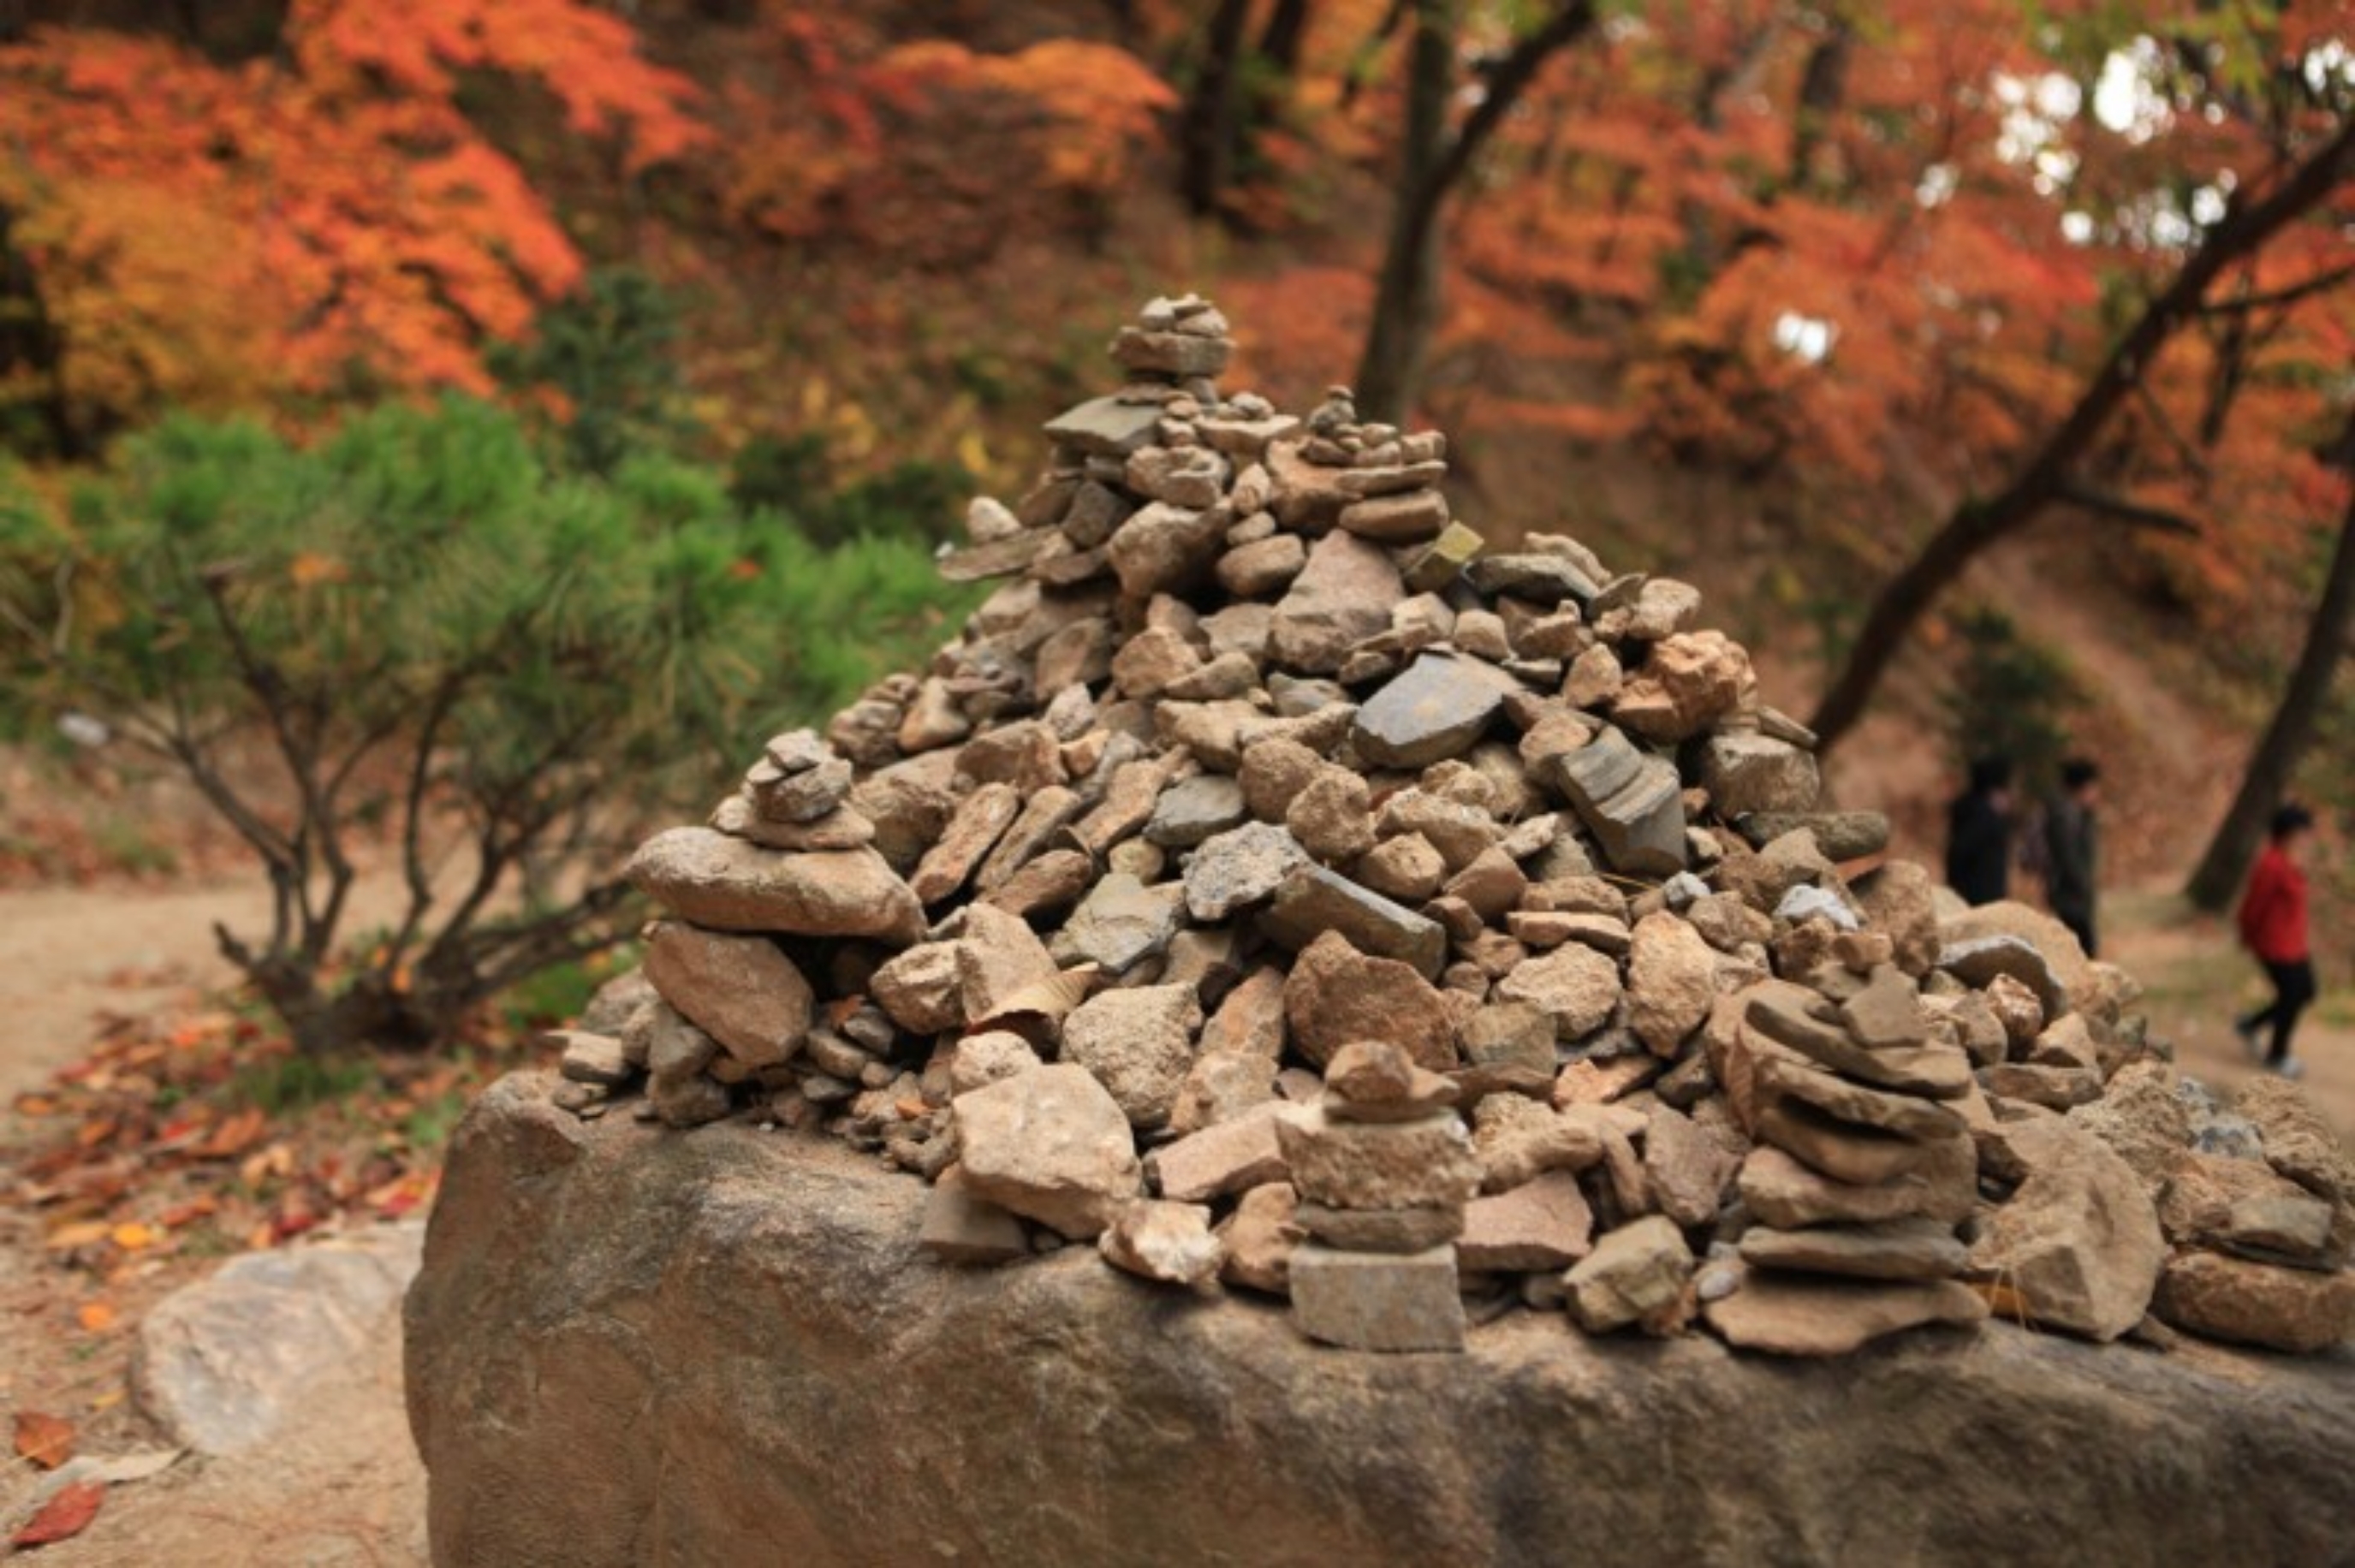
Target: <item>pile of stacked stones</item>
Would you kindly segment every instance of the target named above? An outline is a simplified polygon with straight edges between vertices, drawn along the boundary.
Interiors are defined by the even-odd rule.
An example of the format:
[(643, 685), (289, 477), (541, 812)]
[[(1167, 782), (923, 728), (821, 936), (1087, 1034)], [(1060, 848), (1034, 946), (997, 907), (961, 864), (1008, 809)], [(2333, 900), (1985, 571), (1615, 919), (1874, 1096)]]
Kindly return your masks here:
[(641, 970), (610, 985), (564, 1042), (560, 1101), (586, 1118), (621, 1105), (677, 1129), (729, 1117), (839, 1136), (930, 1182), (920, 1243), (937, 1261), (998, 1265), (1089, 1243), (1115, 1268), (1178, 1288), (1283, 1297), (1311, 1339), (1366, 1349), (1449, 1349), (1486, 1316), (1526, 1305), (1598, 1334), (1712, 1332), (1747, 1349), (1828, 1355), (1926, 1324), (1966, 1331), (1992, 1313), (2097, 1339), (2195, 1333), (2302, 1350), (2339, 1341), (2355, 1318), (2355, 1169), (2311, 1108), (2271, 1082), (2224, 1105), (2178, 1075), (2131, 1011), (2132, 985), (2029, 909), (1961, 910), (1887, 847), (1881, 817), (1822, 810), (1807, 732), (1761, 701), (1745, 650), (1697, 623), (1700, 595), (1674, 580), (1608, 571), (1587, 548), (1555, 535), (1495, 552), (1448, 510), (1444, 439), (1361, 421), (1338, 388), (1304, 420), (1216, 385), (1232, 347), (1220, 314), (1190, 298), (1154, 301), (1113, 345), (1126, 384), (1049, 422), (1050, 465), (1016, 507), (977, 500), (947, 576), (1001, 583), (926, 669), (879, 683), (825, 728), (775, 737), (709, 821), (648, 840), (629, 874), (661, 908)]

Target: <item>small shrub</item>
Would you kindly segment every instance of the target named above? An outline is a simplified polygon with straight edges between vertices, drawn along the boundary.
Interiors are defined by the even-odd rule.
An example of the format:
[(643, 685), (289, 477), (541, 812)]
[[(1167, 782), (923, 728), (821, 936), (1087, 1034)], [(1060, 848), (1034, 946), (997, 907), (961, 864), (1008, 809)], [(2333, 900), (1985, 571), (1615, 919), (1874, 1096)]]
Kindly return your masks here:
[(421, 1103), (402, 1120), (401, 1137), (407, 1147), (414, 1151), (430, 1151), (445, 1146), (463, 1120), (471, 1100), (464, 1090), (453, 1090)]
[(2070, 720), (2083, 706), (2085, 695), (2063, 657), (2024, 635), (2009, 614), (1984, 605), (1967, 612), (1955, 623), (1960, 657), (1945, 701), (1959, 761), (1996, 754), (2010, 757), (2023, 782), (2032, 788), (2049, 788), (2071, 746)]
[(233, 1104), (258, 1108), (272, 1118), (313, 1106), (346, 1100), (373, 1087), (376, 1079), (370, 1063), (358, 1057), (296, 1054), (268, 1057), (240, 1069), (228, 1084), (227, 1094)]
[(673, 448), (693, 430), (674, 354), (679, 332), (679, 310), (673, 297), (650, 277), (631, 268), (592, 272), (574, 293), (540, 313), (534, 338), (522, 345), (496, 345), (488, 356), (491, 368), (504, 384), (545, 404), (561, 464), (575, 473), (608, 476), (634, 453)]
[[(607, 947), (634, 930), (639, 912), (617, 873), (630, 842), (658, 816), (709, 804), (748, 740), (825, 712), (890, 665), (908, 663), (941, 636), (946, 599), (924, 549), (870, 535), (824, 549), (770, 515), (737, 508), (718, 473), (662, 457), (630, 456), (606, 479), (550, 472), (515, 416), (456, 399), (428, 409), (384, 407), (304, 449), (252, 424), (171, 421), (126, 445), (112, 471), (80, 486), (64, 516), (19, 502), (1, 508), (0, 619), (44, 672), (42, 699), (98, 712), (126, 740), (178, 765), (270, 869), (275, 902), (268, 933), (220, 933), (222, 948), (307, 1047), (442, 1038), (472, 1006), (524, 977)], [(410, 896), (389, 931), (340, 965), (354, 832), (381, 829), (398, 843)], [(279, 776), (260, 787), (232, 778), (222, 760), (232, 741), (265, 736)], [(450, 852), (465, 872), (459, 891), (436, 897), (436, 870)]]
[(879, 474), (842, 481), (823, 434), (800, 432), (754, 436), (740, 449), (731, 466), (729, 493), (739, 507), (769, 511), (787, 520), (805, 539), (822, 548), (836, 548), (862, 538), (938, 543), (952, 538), (975, 484), (971, 475), (956, 465), (912, 460), (900, 462)]

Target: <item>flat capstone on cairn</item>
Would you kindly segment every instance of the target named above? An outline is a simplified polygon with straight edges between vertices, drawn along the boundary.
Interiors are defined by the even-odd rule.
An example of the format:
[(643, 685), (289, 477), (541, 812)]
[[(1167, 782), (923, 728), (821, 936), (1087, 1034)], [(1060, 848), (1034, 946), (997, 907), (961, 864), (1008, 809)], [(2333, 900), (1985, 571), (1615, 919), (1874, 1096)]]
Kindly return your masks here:
[(1916, 865), (1887, 859), (1884, 819), (1823, 810), (1808, 731), (1762, 701), (1745, 649), (1700, 623), (1700, 595), (1681, 581), (1610, 570), (1575, 539), (1544, 533), (1498, 552), (1449, 512), (1445, 438), (1362, 421), (1338, 387), (1304, 419), (1216, 384), (1233, 347), (1220, 313), (1195, 297), (1154, 300), (1111, 346), (1125, 384), (1050, 421), (1047, 473), (1015, 506), (976, 499), (947, 577), (1002, 583), (926, 669), (881, 681), (825, 728), (773, 738), (705, 825), (663, 831), (637, 850), (629, 875), (662, 909), (640, 970), (609, 984), (563, 1044), (561, 1103), (585, 1118), (620, 1107), (681, 1130), (731, 1116), (845, 1138), (932, 1185), (921, 1243), (941, 1263), (989, 1267), (1087, 1243), (1112, 1266), (1171, 1288), (1283, 1300), (1310, 1339), (1361, 1350), (1450, 1350), (1497, 1312), (1546, 1310), (1594, 1335), (1712, 1332), (1745, 1350), (1828, 1356), (1926, 1325), (1969, 1333), (1992, 1313), (2096, 1340), (2194, 1334), (2302, 1352), (2338, 1344), (2355, 1322), (2355, 1171), (2321, 1116), (2287, 1084), (2264, 1081), (2227, 1105), (2177, 1072), (2132, 1008), (2134, 984), (2022, 906), (1963, 912)]

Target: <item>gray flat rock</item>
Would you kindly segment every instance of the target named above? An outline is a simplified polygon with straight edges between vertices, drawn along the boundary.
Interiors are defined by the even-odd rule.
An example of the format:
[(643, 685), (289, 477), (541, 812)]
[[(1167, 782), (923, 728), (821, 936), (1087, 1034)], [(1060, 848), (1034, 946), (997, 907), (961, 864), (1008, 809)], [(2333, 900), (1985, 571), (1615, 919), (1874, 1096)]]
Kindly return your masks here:
[(1359, 708), (1354, 721), (1353, 741), (1359, 757), (1379, 766), (1414, 771), (1464, 753), (1480, 740), (1501, 707), (1508, 680), (1478, 661), (1439, 653), (1424, 654)]
[(1088, 455), (1123, 458), (1152, 443), (1163, 410), (1156, 404), (1124, 402), (1115, 397), (1102, 397), (1079, 404), (1047, 422), (1042, 428), (1050, 440)]
[(1688, 852), (1680, 782), (1674, 765), (1638, 749), (1621, 732), (1606, 726), (1583, 747), (1559, 756), (1550, 770), (1555, 784), (1597, 841), (1612, 869), (1626, 875), (1670, 877), (1685, 869)]
[(304, 1404), (313, 1384), (392, 1329), (403, 1295), (420, 1267), (425, 1225), (413, 1220), (278, 1251), (250, 1253), (233, 1259), (208, 1278), (166, 1296), (142, 1322), (131, 1378), (140, 1406), (182, 1445), (208, 1456), (234, 1454), (267, 1442)]
[(1107, 974), (1120, 975), (1140, 962), (1166, 951), (1177, 930), (1178, 912), (1175, 889), (1148, 888), (1134, 876), (1114, 872), (1101, 878), (1049, 944), (1054, 960), (1066, 966), (1087, 963), (1099, 964)]
[(1479, 592), (1492, 597), (1509, 596), (1549, 606), (1567, 601), (1576, 603), (1582, 609), (1593, 603), (1601, 589), (1571, 560), (1558, 556), (1530, 553), (1487, 555), (1473, 560), (1464, 569), (1466, 576)]
[(1262, 933), (1297, 951), (1327, 930), (1337, 932), (1363, 954), (1405, 961), (1428, 978), (1435, 978), (1446, 960), (1446, 934), (1439, 924), (1325, 868), (1305, 864), (1289, 873), (1276, 891), (1273, 904), (1259, 918)]
[(1254, 821), (1219, 834), (1202, 842), (1187, 859), (1184, 881), (1187, 908), (1196, 921), (1212, 923), (1225, 920), (1239, 910), (1270, 898), (1295, 869), (1310, 864), (1308, 853), (1284, 827)]

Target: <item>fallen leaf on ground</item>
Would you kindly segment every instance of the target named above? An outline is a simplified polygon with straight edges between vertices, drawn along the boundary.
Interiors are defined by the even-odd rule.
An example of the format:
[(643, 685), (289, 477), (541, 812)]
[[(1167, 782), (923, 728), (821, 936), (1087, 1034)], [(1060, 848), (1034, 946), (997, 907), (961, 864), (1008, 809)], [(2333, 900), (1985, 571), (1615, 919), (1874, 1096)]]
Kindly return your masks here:
[(104, 1485), (95, 1482), (77, 1482), (59, 1490), (12, 1539), (12, 1545), (20, 1551), (69, 1540), (83, 1531), (95, 1518), (104, 1497)]
[(65, 1225), (51, 1232), (44, 1241), (44, 1247), (50, 1250), (69, 1250), (92, 1244), (106, 1238), (112, 1227), (103, 1221), (83, 1221)]
[(113, 1227), (109, 1236), (116, 1246), (126, 1251), (138, 1251), (152, 1245), (156, 1239), (156, 1232), (147, 1225), (138, 1222), (126, 1222)]
[(208, 1195), (202, 1195), (197, 1198), (165, 1210), (159, 1217), (159, 1224), (170, 1229), (178, 1229), (198, 1219), (208, 1217), (218, 1211), (218, 1201)]
[(195, 1151), (198, 1157), (227, 1158), (240, 1155), (261, 1137), (267, 1129), (267, 1118), (260, 1108), (250, 1108), (233, 1115), (217, 1126), (212, 1133)]
[(15, 1447), (16, 1454), (43, 1469), (54, 1469), (72, 1456), (76, 1432), (71, 1421), (44, 1413), (19, 1411), (15, 1417)]
[(112, 1485), (133, 1483), (150, 1478), (168, 1468), (185, 1455), (186, 1450), (179, 1448), (156, 1448), (138, 1451), (111, 1457), (85, 1459), (87, 1478)]
[(94, 1333), (102, 1332), (113, 1325), (116, 1316), (113, 1307), (104, 1302), (89, 1302), (77, 1310), (77, 1320), (85, 1330)]

